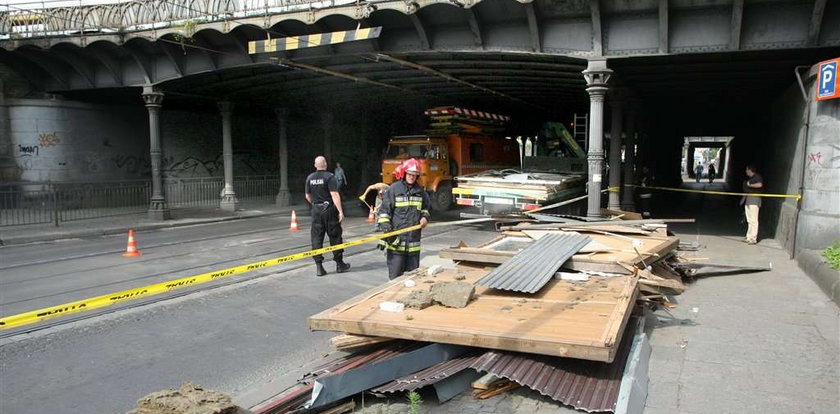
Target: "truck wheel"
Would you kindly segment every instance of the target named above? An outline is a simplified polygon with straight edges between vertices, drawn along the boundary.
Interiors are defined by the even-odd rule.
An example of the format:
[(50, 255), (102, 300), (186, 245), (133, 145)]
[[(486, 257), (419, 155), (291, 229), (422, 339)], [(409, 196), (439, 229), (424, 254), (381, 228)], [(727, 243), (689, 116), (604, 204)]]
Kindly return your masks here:
[(449, 209), (453, 201), (452, 188), (451, 184), (445, 183), (438, 186), (437, 191), (430, 194), (431, 202), (431, 206), (433, 210), (438, 211), (445, 211)]

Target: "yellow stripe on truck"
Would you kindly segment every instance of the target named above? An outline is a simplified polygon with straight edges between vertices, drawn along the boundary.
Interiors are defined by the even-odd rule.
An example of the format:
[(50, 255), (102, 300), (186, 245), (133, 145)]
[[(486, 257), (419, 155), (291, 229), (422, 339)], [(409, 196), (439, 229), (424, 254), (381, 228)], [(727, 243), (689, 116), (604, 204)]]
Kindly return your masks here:
[(456, 187), (452, 189), (452, 193), (458, 195), (471, 195), (472, 193), (472, 189), (468, 189)]

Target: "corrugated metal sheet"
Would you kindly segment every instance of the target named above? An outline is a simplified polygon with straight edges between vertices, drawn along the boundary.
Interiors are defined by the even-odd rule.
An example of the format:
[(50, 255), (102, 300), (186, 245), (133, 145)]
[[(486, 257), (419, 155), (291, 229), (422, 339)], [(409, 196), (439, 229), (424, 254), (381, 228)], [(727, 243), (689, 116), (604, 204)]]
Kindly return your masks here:
[(255, 414), (282, 414), (302, 408), (311, 398), (311, 392), (316, 379), (338, 374), (357, 368), (396, 357), (426, 345), (426, 343), (407, 341), (391, 341), (363, 352), (347, 355), (328, 362), (319, 366), (299, 380), (299, 384), (292, 387), (280, 396), (257, 409), (254, 410)]
[[(632, 332), (626, 332), (614, 362), (609, 364), (568, 358), (552, 357), (530, 354), (490, 351), (477, 358), (470, 368), (509, 379), (534, 390), (558, 402), (589, 412), (610, 412), (614, 410), (633, 337)], [(632, 320), (628, 326), (635, 326)]]
[(547, 234), (502, 264), (476, 283), (477, 285), (499, 289), (530, 293), (534, 293), (541, 289), (553, 276), (563, 263), (589, 243), (590, 237), (574, 233), (558, 233), (556, 234)]
[(416, 390), (425, 386), (431, 385), (460, 372), (470, 367), (476, 360), (478, 356), (474, 354), (473, 355), (457, 357), (450, 360), (432, 366), (426, 369), (398, 379), (373, 389), (370, 391), (384, 393)]

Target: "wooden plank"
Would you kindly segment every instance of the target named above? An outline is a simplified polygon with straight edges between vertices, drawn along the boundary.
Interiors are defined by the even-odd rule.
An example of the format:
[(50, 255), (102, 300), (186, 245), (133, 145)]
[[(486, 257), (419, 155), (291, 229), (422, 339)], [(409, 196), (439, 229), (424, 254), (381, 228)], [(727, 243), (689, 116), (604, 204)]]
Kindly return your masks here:
[(348, 334), (343, 334), (331, 338), (330, 341), (331, 345), (337, 350), (343, 350), (376, 344), (393, 340), (392, 338), (376, 337), (362, 335)]
[(474, 393), (474, 398), (481, 399), (486, 399), (506, 392), (521, 387), (517, 382), (506, 380), (498, 385), (492, 388)]
[(421, 274), (402, 277), (415, 280), (416, 286), (408, 289), (403, 283), (389, 283), (387, 288), (378, 287), (354, 300), (346, 301), (309, 318), (310, 329), (346, 332), (355, 334), (454, 344), (610, 362), (615, 356), (615, 346), (620, 340), (619, 329), (637, 291), (636, 277), (591, 278), (586, 282), (571, 282), (553, 279), (539, 292), (533, 295), (476, 287), (476, 298), (464, 308), (456, 309), (435, 305), (422, 310), (409, 310), (399, 313), (386, 312), (379, 309), (379, 302), (398, 300), (416, 288), (429, 288), (427, 281), (453, 281), (460, 277), (472, 284), (488, 273), (485, 269), (447, 269), (434, 277)]
[(488, 374), (484, 375), (475, 381), (471, 384), (472, 388), (482, 390), (486, 390), (491, 388), (494, 383), (498, 383), (504, 380), (493, 374)]
[(617, 210), (602, 208), (601, 211), (602, 216), (622, 216), (622, 220), (641, 220), (644, 218), (640, 213), (621, 210)]

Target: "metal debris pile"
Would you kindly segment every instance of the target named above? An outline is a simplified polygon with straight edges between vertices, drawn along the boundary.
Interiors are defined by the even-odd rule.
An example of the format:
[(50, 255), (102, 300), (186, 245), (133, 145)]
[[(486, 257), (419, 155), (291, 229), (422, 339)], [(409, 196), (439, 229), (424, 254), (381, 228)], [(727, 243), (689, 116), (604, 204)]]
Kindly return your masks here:
[[(473, 248), (463, 244), (440, 251), (440, 257), (453, 259), (453, 268), (421, 268), (309, 318), (311, 329), (344, 332), (330, 340), (337, 350), (351, 352), (303, 376), (298, 384), (254, 412), (261, 413), (348, 412), (355, 406), (347, 399), (367, 392), (379, 396), (425, 389), (442, 403), (471, 389), (474, 398), (488, 398), (524, 386), (560, 403), (588, 412), (641, 412), (647, 393), (647, 362), (650, 352), (641, 315), (645, 307), (676, 306), (674, 296), (684, 292), (690, 278), (697, 276), (703, 260), (685, 258), (678, 251), (696, 251), (699, 246), (682, 242), (668, 233), (664, 220), (629, 220), (593, 221), (543, 216), (543, 220), (497, 225), (499, 235)], [(728, 271), (733, 265), (716, 264)]]

